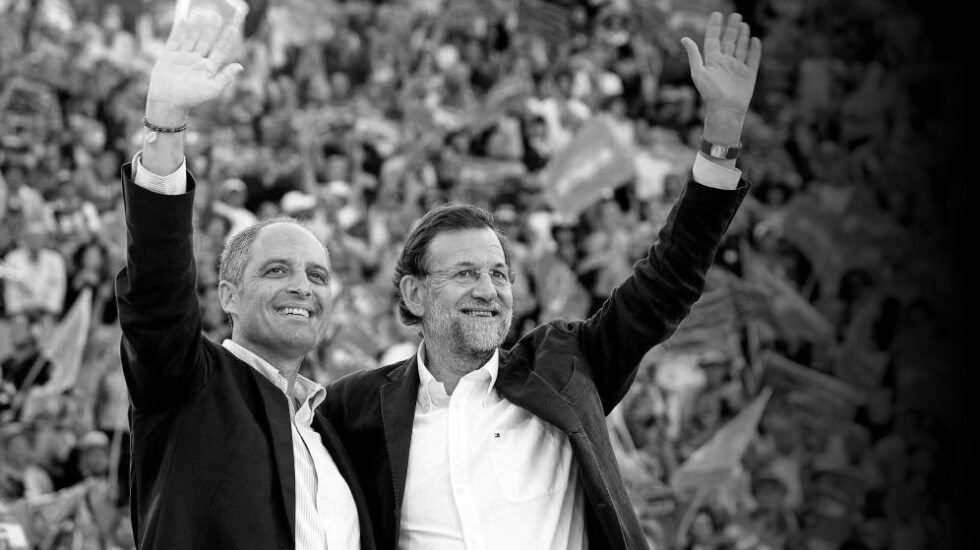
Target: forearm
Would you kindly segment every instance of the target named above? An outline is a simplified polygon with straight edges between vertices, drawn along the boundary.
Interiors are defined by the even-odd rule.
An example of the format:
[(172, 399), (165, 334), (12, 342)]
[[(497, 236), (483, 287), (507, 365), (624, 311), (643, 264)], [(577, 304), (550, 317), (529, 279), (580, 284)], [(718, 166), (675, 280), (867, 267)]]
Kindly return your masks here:
[(649, 349), (668, 338), (688, 313), (703, 291), (706, 274), (729, 225), (748, 188), (744, 181), (736, 191), (711, 188), (690, 180), (681, 197), (672, 210), (665, 225), (645, 258), (634, 266), (633, 274), (616, 289), (597, 314), (588, 320), (582, 332), (580, 344), (587, 357), (605, 405), (613, 406), (621, 399), (630, 383), (641, 358)]
[[(178, 170), (184, 161), (185, 147), (184, 141), (186, 132), (156, 132), (153, 140), (145, 139), (141, 157), (141, 163), (144, 168), (155, 174), (163, 175), (170, 174)], [(148, 122), (156, 126), (168, 128), (178, 128), (187, 123), (188, 118), (187, 113), (182, 110), (162, 102), (147, 100), (145, 116)]]
[[(743, 124), (744, 126), (745, 113), (736, 111), (730, 108), (707, 105), (705, 115), (702, 138), (712, 143), (727, 146), (739, 146)], [(703, 157), (715, 164), (730, 169), (734, 169), (736, 165), (736, 159), (722, 159), (704, 155)]]
[(123, 364), (127, 374), (127, 382), (134, 405), (142, 410), (158, 410), (168, 407), (172, 400), (183, 398), (184, 391), (196, 386), (202, 373), (199, 369), (201, 314), (196, 292), (196, 266), (193, 254), (191, 214), (194, 194), (162, 195), (133, 184), (128, 164), (124, 170), (124, 196), (127, 218), (127, 265), (115, 279), (120, 325), (124, 335)]

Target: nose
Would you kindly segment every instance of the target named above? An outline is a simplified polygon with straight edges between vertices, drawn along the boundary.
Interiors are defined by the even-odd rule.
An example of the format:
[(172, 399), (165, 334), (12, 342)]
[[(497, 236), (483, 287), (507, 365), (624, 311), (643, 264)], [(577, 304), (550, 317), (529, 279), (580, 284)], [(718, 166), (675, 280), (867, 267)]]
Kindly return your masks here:
[(474, 297), (490, 300), (496, 297), (497, 290), (492, 281), (488, 272), (479, 272), (479, 277), (472, 288), (471, 292)]
[(298, 273), (297, 275), (291, 278), (287, 291), (292, 294), (302, 297), (307, 298), (312, 295), (312, 285), (305, 273)]

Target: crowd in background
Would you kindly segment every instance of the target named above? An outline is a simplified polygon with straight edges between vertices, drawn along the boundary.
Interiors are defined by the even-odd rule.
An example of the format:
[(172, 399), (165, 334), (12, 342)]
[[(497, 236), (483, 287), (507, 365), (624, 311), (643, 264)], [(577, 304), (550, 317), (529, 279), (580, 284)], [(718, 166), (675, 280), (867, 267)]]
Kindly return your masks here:
[[(944, 73), (934, 59), (943, 46), (933, 29), (950, 14), (911, 2), (775, 0), (383, 1), (252, 1), (241, 56), (245, 71), (223, 100), (194, 116), (187, 136), (188, 168), (196, 177), (195, 246), (205, 333), (219, 342), (231, 332), (217, 299), (217, 258), (228, 235), (257, 219), (286, 214), (307, 219), (330, 249), (335, 304), (329, 336), (304, 364), (304, 374), (324, 384), (350, 371), (385, 365), (415, 352), (419, 336), (399, 323), (393, 298), (392, 265), (413, 222), (435, 204), (461, 200), (490, 209), (512, 242), (516, 275), (513, 341), (529, 327), (556, 318), (585, 318), (595, 310), (650, 246), (684, 183), (700, 133), (700, 107), (678, 37), (701, 36), (706, 14), (740, 10), (764, 42), (764, 58), (738, 164), (753, 186), (709, 274), (707, 293), (672, 338), (643, 359), (635, 386), (609, 422), (635, 506), (656, 548), (941, 549), (956, 535), (952, 419), (939, 404), (949, 391), (953, 291), (948, 206), (958, 198), (938, 182), (947, 167), (930, 153), (942, 130)], [(127, 397), (119, 360), (113, 277), (126, 260), (119, 169), (140, 147), (147, 76), (173, 18), (168, 1), (0, 0), (0, 371), (0, 519), (16, 518), (36, 548), (129, 548)], [(591, 121), (602, 119), (633, 163), (630, 176), (579, 211), (567, 212), (552, 201), (556, 161)], [(683, 489), (675, 482), (687, 459), (768, 387), (774, 390), (736, 468)], [(80, 367), (66, 390), (52, 396), (30, 391), (64, 374), (44, 345), (82, 297), (90, 320)]]

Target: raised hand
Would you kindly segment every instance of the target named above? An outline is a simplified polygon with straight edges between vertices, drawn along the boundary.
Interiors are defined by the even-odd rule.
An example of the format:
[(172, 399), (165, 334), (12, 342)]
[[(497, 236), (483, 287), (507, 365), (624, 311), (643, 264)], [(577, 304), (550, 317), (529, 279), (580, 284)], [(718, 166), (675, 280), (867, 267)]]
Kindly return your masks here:
[[(704, 49), (703, 59), (695, 41), (686, 37), (681, 40), (688, 56), (693, 81), (706, 106), (706, 132), (717, 119), (725, 118), (725, 138), (734, 129), (736, 142), (756, 84), (761, 55), (761, 41), (756, 37), (751, 37), (749, 25), (743, 22), (740, 14), (732, 13), (725, 24), (723, 14), (714, 11), (709, 17), (703, 45)], [(727, 141), (720, 136), (719, 141)]]
[(239, 41), (240, 31), (235, 25), (225, 25), (221, 16), (211, 11), (192, 11), (187, 18), (176, 23), (168, 39), (164, 51), (157, 60), (151, 74), (148, 91), (148, 118), (155, 110), (169, 120), (151, 121), (157, 124), (165, 125), (174, 122), (172, 118), (186, 115), (192, 109), (217, 97), (243, 69), (241, 64), (228, 62)]

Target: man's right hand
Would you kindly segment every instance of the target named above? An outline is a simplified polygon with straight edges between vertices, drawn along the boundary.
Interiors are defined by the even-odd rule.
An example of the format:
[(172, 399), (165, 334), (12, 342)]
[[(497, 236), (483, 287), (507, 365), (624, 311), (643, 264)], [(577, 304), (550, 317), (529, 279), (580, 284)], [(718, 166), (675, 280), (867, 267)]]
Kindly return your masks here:
[[(162, 54), (158, 58), (151, 73), (146, 104), (146, 120), (153, 125), (168, 128), (178, 128), (185, 124), (191, 110), (217, 97), (243, 69), (241, 64), (228, 62), (240, 41), (241, 31), (236, 25), (226, 24), (220, 15), (211, 11), (193, 10), (187, 18), (175, 23)], [(141, 165), (152, 173), (162, 176), (175, 173), (184, 161), (184, 132), (174, 133), (159, 132), (154, 140), (149, 140), (144, 144)]]
[(227, 63), (239, 41), (240, 29), (231, 25), (225, 25), (221, 16), (211, 11), (193, 11), (187, 18), (176, 23), (165, 46), (152, 71), (149, 84), (147, 100), (147, 115), (151, 123), (163, 126), (166, 121), (158, 121), (151, 118), (151, 105), (160, 115), (185, 116), (194, 108), (216, 98), (243, 68), (240, 63)]

